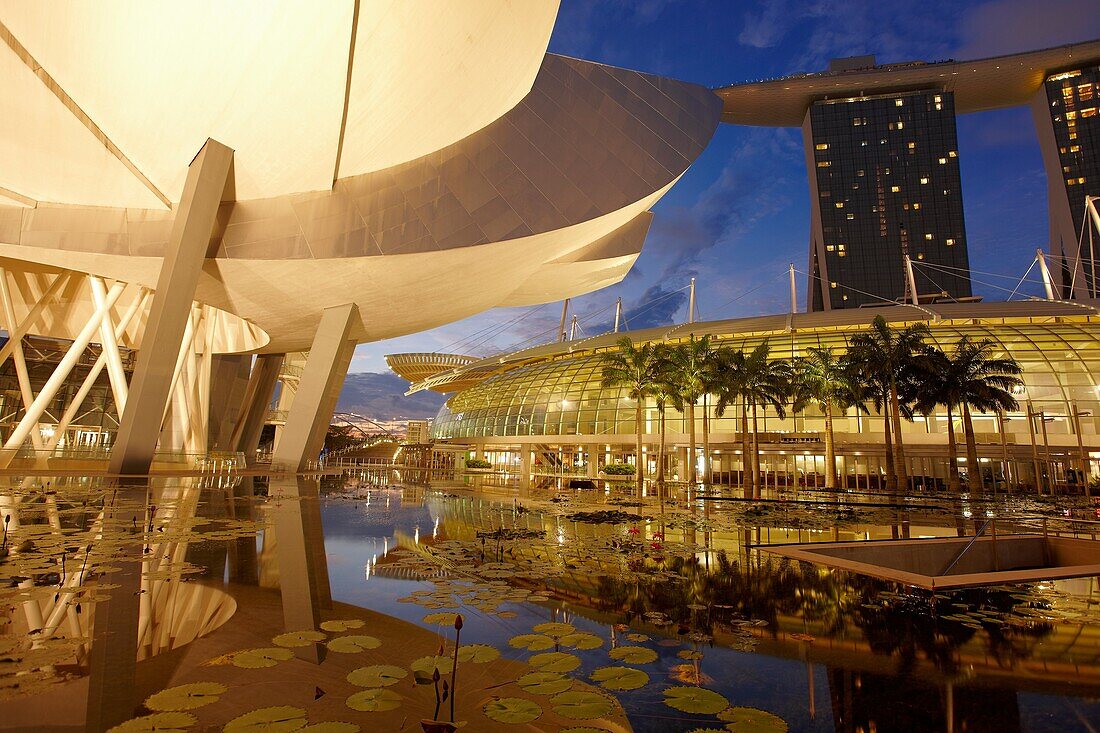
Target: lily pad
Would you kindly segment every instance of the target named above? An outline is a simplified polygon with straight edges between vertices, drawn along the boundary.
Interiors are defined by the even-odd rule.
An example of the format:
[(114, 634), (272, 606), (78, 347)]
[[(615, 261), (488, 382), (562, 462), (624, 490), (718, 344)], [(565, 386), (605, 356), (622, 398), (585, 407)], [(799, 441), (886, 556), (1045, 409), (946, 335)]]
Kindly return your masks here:
[(326, 645), (330, 651), (340, 653), (356, 653), (377, 648), (381, 645), (381, 641), (375, 637), (364, 635), (348, 635), (330, 639)]
[(525, 674), (517, 680), (517, 684), (528, 694), (543, 695), (553, 695), (564, 692), (572, 688), (573, 680), (559, 673), (554, 672), (536, 671)]
[(325, 637), (323, 632), (312, 630), (303, 630), (284, 633), (273, 638), (272, 642), (278, 646), (283, 647), (304, 647), (317, 642), (324, 641)]
[(717, 718), (727, 722), (726, 729), (735, 733), (786, 733), (788, 725), (783, 719), (769, 712), (749, 707), (731, 707), (717, 714)]
[(593, 692), (573, 690), (553, 696), (550, 701), (553, 711), (559, 715), (573, 719), (587, 720), (601, 717), (610, 713), (614, 708), (613, 702), (603, 695)]
[(626, 635), (627, 640), (637, 643), (642, 643), (650, 640), (650, 637), (647, 635), (639, 633), (630, 633)]
[(630, 664), (647, 664), (655, 661), (658, 657), (657, 653), (653, 650), (645, 647), (637, 646), (622, 646), (610, 650), (609, 655), (612, 659)]
[(704, 655), (702, 651), (684, 649), (678, 652), (677, 655), (681, 659), (694, 661), (703, 659)]
[(181, 712), (161, 712), (132, 719), (109, 729), (107, 733), (143, 733), (154, 731), (161, 733), (182, 733), (196, 724), (197, 720), (196, 716)]
[(273, 733), (286, 733), (300, 729), (306, 725), (306, 714), (303, 709), (291, 706), (276, 706), (262, 708), (246, 713), (231, 720), (224, 726), (223, 733), (250, 733), (262, 731)]
[(600, 648), (603, 644), (603, 639), (593, 634), (582, 632), (578, 632), (561, 637), (560, 641), (563, 645), (582, 650), (590, 650)]
[(198, 708), (216, 701), (227, 689), (223, 684), (209, 682), (200, 682), (181, 685), (163, 690), (147, 698), (144, 704), (148, 709), (156, 711), (180, 711)]
[(581, 727), (571, 727), (566, 729), (562, 729), (559, 733), (610, 733), (606, 730), (607, 729), (583, 726)]
[(490, 662), (500, 657), (500, 652), (495, 647), (484, 644), (471, 644), (460, 647), (458, 654), (458, 658), (460, 662), (467, 662), (480, 664)]
[(430, 675), (435, 669), (439, 669), (441, 673), (449, 672), (453, 665), (453, 657), (447, 656), (437, 656), (433, 655), (419, 658), (411, 663), (410, 668), (414, 671), (426, 672)]
[(649, 675), (644, 671), (629, 667), (609, 666), (595, 669), (590, 676), (593, 681), (597, 682), (604, 688), (609, 690), (622, 691), (639, 689), (649, 682)]
[(458, 614), (450, 612), (444, 613), (435, 613), (429, 614), (423, 617), (422, 622), (426, 624), (442, 626), (453, 626)]
[(581, 660), (574, 655), (562, 652), (547, 652), (534, 655), (528, 660), (530, 666), (541, 671), (561, 673), (566, 673), (574, 670), (581, 665)]
[(702, 714), (716, 714), (730, 706), (728, 700), (720, 694), (711, 690), (694, 686), (676, 686), (664, 689), (664, 703), (673, 708), (684, 712)]
[(298, 729), (297, 733), (358, 733), (360, 726), (356, 724), (342, 721), (326, 721), (306, 726), (306, 727)]
[(346, 680), (350, 683), (359, 687), (377, 688), (386, 687), (397, 683), (408, 676), (408, 672), (403, 668), (391, 665), (373, 665), (356, 669), (347, 674)]
[(540, 705), (533, 701), (521, 698), (510, 697), (494, 699), (484, 705), (483, 712), (490, 719), (502, 723), (514, 725), (530, 723), (542, 716), (543, 711)]
[(530, 651), (540, 651), (552, 648), (555, 642), (550, 637), (539, 634), (522, 634), (512, 637), (509, 641), (509, 645), (515, 648), (522, 649), (526, 649)]
[(233, 665), (243, 668), (260, 668), (273, 667), (280, 661), (285, 661), (293, 658), (294, 654), (288, 649), (280, 647), (270, 647), (245, 650), (234, 654), (231, 659)]
[(347, 698), (346, 705), (353, 710), (368, 712), (378, 712), (396, 709), (401, 706), (403, 700), (395, 693), (388, 689), (377, 687), (356, 692)]
[(325, 631), (332, 632), (341, 632), (353, 629), (362, 628), (366, 623), (360, 619), (350, 619), (348, 620), (333, 620), (325, 621), (320, 624), (320, 628)]
[(554, 622), (549, 622), (536, 625), (532, 628), (534, 632), (555, 638), (560, 638), (572, 634), (576, 632), (576, 628), (570, 624)]

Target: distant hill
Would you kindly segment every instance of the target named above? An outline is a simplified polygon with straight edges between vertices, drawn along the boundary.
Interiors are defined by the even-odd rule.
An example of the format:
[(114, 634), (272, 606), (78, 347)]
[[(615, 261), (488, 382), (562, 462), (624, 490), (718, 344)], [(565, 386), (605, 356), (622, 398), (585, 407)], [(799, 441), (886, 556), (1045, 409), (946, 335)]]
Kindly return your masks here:
[(352, 412), (374, 419), (392, 419), (397, 418), (420, 419), (433, 418), (446, 400), (446, 396), (430, 391), (423, 391), (410, 396), (404, 396), (409, 382), (389, 372), (377, 373), (366, 372), (347, 375), (337, 406), (337, 411)]

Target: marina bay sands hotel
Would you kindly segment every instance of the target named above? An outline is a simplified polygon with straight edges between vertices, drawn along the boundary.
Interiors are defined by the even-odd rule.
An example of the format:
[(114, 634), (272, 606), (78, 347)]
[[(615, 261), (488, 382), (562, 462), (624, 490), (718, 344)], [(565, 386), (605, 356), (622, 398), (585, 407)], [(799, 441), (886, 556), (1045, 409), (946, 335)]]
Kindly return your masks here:
[[(1100, 41), (979, 60), (877, 64), (873, 55), (833, 60), (826, 71), (716, 89), (724, 101), (723, 122), (745, 125), (801, 127), (811, 196), (808, 308), (815, 311), (898, 302), (964, 301), (972, 297), (962, 194), (956, 115), (1022, 105), (1031, 106), (1048, 181), (1051, 276), (1060, 298), (1095, 297), (1097, 285), (1093, 240), (1088, 237), (1086, 215), (1097, 217), (1093, 206), (1086, 213), (1086, 197), (1100, 194)], [(906, 276), (905, 257), (911, 257), (917, 294), (910, 293), (912, 283)]]

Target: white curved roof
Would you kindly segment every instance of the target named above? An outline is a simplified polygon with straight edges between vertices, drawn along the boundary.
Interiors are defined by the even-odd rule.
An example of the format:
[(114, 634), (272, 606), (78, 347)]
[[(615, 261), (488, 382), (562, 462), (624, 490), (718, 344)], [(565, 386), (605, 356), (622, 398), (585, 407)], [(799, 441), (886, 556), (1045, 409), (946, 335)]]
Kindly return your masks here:
[(0, 194), (8, 204), (37, 202), (163, 209), (180, 197), (188, 161), (209, 137), (235, 149), (236, 199), (243, 200), (330, 189), (337, 178), (374, 171), (429, 154), (467, 136), (502, 116), (529, 92), (544, 56), (557, 11), (558, 0), (466, 0), (443, 3), (432, 0), (297, 0), (277, 3), (264, 0), (190, 0), (181, 3), (122, 0), (91, 2), (0, 0), (0, 167)]

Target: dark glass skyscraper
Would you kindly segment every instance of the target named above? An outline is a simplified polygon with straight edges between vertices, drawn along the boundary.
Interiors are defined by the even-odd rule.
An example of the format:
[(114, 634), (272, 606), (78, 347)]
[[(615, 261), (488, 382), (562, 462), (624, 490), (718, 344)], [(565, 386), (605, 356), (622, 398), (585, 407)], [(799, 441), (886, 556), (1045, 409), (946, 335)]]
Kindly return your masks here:
[(1051, 269), (1060, 283), (1060, 297), (1096, 297), (1100, 287), (1100, 264), (1095, 261), (1100, 245), (1100, 238), (1090, 238), (1087, 230), (1093, 225), (1086, 221), (1086, 196), (1100, 196), (1100, 66), (1090, 66), (1050, 75), (1038, 93), (1033, 108), (1047, 172), (1051, 230)]
[(812, 198), (810, 262), (810, 309), (819, 310), (854, 307), (910, 298), (904, 262), (906, 253), (913, 259), (917, 293), (927, 301), (937, 296), (954, 299), (971, 297), (953, 99), (952, 93), (936, 90), (818, 101), (809, 106), (803, 126)]

